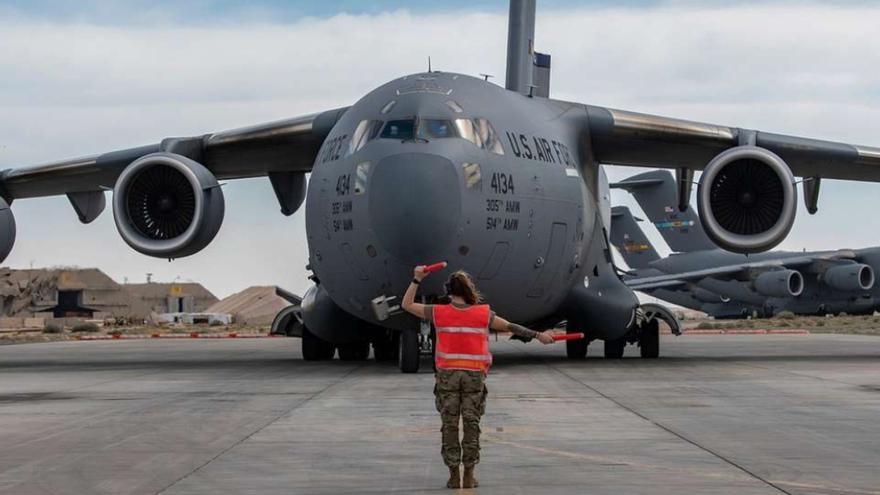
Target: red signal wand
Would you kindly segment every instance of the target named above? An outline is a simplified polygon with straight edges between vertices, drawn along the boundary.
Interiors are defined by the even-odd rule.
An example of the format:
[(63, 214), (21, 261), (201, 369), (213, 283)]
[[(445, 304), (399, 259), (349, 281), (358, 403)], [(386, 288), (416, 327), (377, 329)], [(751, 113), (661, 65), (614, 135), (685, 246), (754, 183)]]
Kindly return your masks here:
[(434, 272), (442, 269), (447, 267), (447, 262), (443, 261), (442, 262), (438, 262), (430, 265), (428, 265), (423, 269), (426, 274)]

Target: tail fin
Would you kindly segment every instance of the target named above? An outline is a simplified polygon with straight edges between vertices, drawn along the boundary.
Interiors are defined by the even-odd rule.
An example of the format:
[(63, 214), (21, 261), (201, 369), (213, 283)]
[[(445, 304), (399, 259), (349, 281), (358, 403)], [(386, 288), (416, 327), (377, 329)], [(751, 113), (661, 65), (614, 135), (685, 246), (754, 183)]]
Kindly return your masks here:
[(707, 236), (703, 230), (698, 217), (693, 208), (688, 208), (687, 212), (679, 212), (677, 208), (677, 195), (675, 179), (669, 171), (663, 170), (657, 170), (633, 176), (610, 186), (614, 188), (625, 189), (633, 195), (646, 215), (656, 227), (673, 252), (688, 252), (713, 249), (717, 248)]
[(611, 220), (611, 243), (619, 252), (628, 266), (632, 269), (639, 269), (646, 268), (653, 262), (661, 258), (642, 230), (638, 225), (635, 218), (627, 207), (621, 206), (612, 207)]

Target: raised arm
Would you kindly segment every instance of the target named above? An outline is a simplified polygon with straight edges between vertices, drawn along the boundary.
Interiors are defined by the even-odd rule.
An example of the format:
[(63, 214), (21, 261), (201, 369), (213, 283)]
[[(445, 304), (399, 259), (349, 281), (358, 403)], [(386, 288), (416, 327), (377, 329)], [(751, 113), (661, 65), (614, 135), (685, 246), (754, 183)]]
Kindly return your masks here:
[(551, 332), (549, 331), (538, 332), (517, 324), (509, 322), (497, 315), (493, 319), (491, 325), (491, 329), (497, 331), (508, 331), (519, 337), (526, 339), (530, 339), (537, 338), (542, 344), (550, 344), (554, 342)]
[(415, 302), (415, 297), (418, 290), (418, 284), (428, 275), (425, 271), (425, 266), (418, 266), (414, 268), (413, 276), (413, 280), (408, 287), (403, 297), (401, 305), (402, 309), (422, 319), (426, 318), (425, 310), (426, 306), (423, 304)]

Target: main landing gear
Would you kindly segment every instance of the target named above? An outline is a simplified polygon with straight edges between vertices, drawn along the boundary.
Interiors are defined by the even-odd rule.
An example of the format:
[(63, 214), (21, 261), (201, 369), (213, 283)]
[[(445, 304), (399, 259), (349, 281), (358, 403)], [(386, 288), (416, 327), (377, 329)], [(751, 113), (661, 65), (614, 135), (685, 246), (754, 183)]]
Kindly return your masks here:
[(343, 361), (363, 361), (369, 359), (371, 346), (376, 361), (383, 362), (397, 361), (400, 343), (400, 332), (388, 331), (375, 337), (372, 341), (359, 342), (335, 345), (322, 339), (303, 326), (302, 331), (302, 353), (305, 361), (321, 361), (332, 360), (336, 354)]
[(323, 361), (332, 360), (337, 351), (341, 361), (362, 361), (368, 359), (370, 352), (370, 342), (361, 342), (346, 344), (335, 345), (322, 339), (304, 327), (302, 331), (302, 352), (304, 360), (309, 361)]
[(332, 343), (325, 341), (304, 327), (302, 329), (302, 349), (303, 359), (307, 361), (317, 361), (332, 360), (336, 351), (336, 347)]
[(401, 332), (386, 330), (384, 334), (376, 337), (372, 342), (374, 358), (380, 362), (394, 362), (398, 360)]
[[(585, 337), (585, 339), (571, 340), (566, 341), (566, 354), (569, 359), (577, 360), (581, 360), (585, 359), (588, 351), (589, 342)], [(566, 329), (566, 333), (577, 333), (576, 331)]]
[[(673, 313), (666, 308), (656, 304), (645, 304), (637, 309), (636, 322), (633, 328), (620, 338), (604, 341), (604, 357), (608, 359), (622, 359), (627, 344), (638, 344), (640, 356), (646, 359), (656, 359), (659, 355), (659, 328), (661, 320), (667, 324), (674, 335), (681, 335), (680, 323)], [(584, 359), (587, 353), (588, 343), (587, 339), (566, 341), (566, 351), (568, 359)], [(576, 330), (567, 330), (570, 334)]]

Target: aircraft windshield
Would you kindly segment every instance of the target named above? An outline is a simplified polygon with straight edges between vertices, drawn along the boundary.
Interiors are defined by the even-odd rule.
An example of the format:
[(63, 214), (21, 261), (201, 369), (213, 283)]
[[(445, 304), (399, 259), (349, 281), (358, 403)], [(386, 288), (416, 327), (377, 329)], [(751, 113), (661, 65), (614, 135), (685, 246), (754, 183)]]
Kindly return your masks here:
[(446, 120), (428, 119), (421, 119), (419, 122), (418, 133), (418, 137), (422, 139), (432, 139), (458, 137), (451, 122)]
[[(452, 120), (421, 118), (417, 119), (410, 119), (392, 120), (386, 123), (379, 137), (386, 139), (397, 139), (402, 141), (413, 140), (431, 141), (435, 139), (456, 138), (464, 138), (480, 148), (502, 156), (504, 151), (495, 129), (487, 119), (483, 118), (470, 119), (466, 118)], [(356, 134), (360, 137), (360, 133)]]
[(415, 123), (414, 119), (408, 119), (406, 120), (393, 120), (388, 122), (385, 126), (381, 134), (381, 138), (390, 139), (409, 140), (413, 139)]

